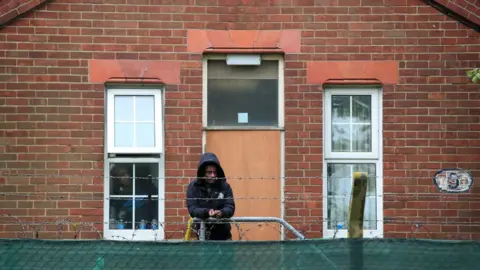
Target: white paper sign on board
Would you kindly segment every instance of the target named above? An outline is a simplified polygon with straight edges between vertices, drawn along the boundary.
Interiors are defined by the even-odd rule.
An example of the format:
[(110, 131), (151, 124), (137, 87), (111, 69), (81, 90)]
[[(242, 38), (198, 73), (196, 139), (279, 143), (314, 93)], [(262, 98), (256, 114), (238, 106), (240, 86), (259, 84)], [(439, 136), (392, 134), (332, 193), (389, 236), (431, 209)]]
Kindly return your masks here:
[(244, 124), (248, 123), (248, 113), (238, 113), (238, 123), (242, 123)]

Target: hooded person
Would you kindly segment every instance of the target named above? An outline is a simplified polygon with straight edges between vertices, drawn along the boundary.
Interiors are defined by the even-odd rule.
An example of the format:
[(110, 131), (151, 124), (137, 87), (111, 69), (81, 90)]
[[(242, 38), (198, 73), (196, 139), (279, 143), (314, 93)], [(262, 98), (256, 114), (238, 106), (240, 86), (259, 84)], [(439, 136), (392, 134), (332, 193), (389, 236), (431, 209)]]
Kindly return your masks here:
[[(198, 166), (196, 179), (189, 184), (186, 195), (187, 199), (186, 203), (190, 216), (194, 218), (206, 219), (210, 217), (226, 219), (230, 218), (234, 215), (235, 209), (235, 204), (231, 187), (227, 182), (224, 171), (217, 156), (213, 153), (207, 152), (201, 156)], [(228, 240), (232, 238), (231, 230), (231, 226), (228, 222), (220, 221), (210, 223), (206, 222), (206, 240)], [(194, 225), (197, 232), (199, 228), (198, 223)]]

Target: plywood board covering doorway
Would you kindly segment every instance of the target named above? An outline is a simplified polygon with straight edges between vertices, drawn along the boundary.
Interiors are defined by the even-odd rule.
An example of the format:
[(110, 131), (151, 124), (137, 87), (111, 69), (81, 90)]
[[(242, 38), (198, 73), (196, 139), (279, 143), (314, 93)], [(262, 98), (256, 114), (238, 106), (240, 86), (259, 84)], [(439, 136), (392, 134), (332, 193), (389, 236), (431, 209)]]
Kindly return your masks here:
[[(281, 152), (281, 132), (277, 130), (271, 131), (206, 131), (206, 151), (215, 153), (219, 157), (221, 164), (225, 171), (227, 179), (233, 189), (236, 205), (235, 217), (248, 216), (258, 217), (262, 216), (281, 217)], [(232, 224), (233, 240), (261, 241), (266, 240), (281, 240), (281, 228), (278, 224), (270, 223), (243, 223), (238, 225), (241, 229), (237, 229), (236, 224)]]

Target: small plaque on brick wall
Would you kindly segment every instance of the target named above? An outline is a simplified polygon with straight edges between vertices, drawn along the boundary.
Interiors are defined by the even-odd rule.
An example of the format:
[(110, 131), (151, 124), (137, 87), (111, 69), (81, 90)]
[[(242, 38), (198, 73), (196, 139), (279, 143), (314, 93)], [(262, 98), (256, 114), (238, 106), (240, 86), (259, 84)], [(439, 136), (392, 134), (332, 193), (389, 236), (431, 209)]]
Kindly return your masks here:
[(461, 169), (444, 169), (437, 172), (434, 177), (434, 183), (440, 191), (448, 193), (463, 193), (468, 192), (471, 188), (473, 184), (474, 180), (472, 175), (468, 171)]

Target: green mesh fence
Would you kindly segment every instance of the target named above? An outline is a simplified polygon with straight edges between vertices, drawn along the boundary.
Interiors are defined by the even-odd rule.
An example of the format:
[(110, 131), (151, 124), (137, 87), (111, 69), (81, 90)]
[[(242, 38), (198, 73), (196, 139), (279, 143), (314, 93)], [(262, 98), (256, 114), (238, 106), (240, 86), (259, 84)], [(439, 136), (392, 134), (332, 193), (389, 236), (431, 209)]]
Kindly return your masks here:
[(25, 269), (87, 269), (91, 270), (112, 269), (255, 269), (408, 269), (479, 269), (480, 242), (391, 239), (353, 240), (344, 239), (273, 242), (189, 242), (172, 243), (164, 242), (131, 242), (98, 240), (92, 241), (75, 240), (71, 241), (41, 240), (0, 240), (0, 270)]

